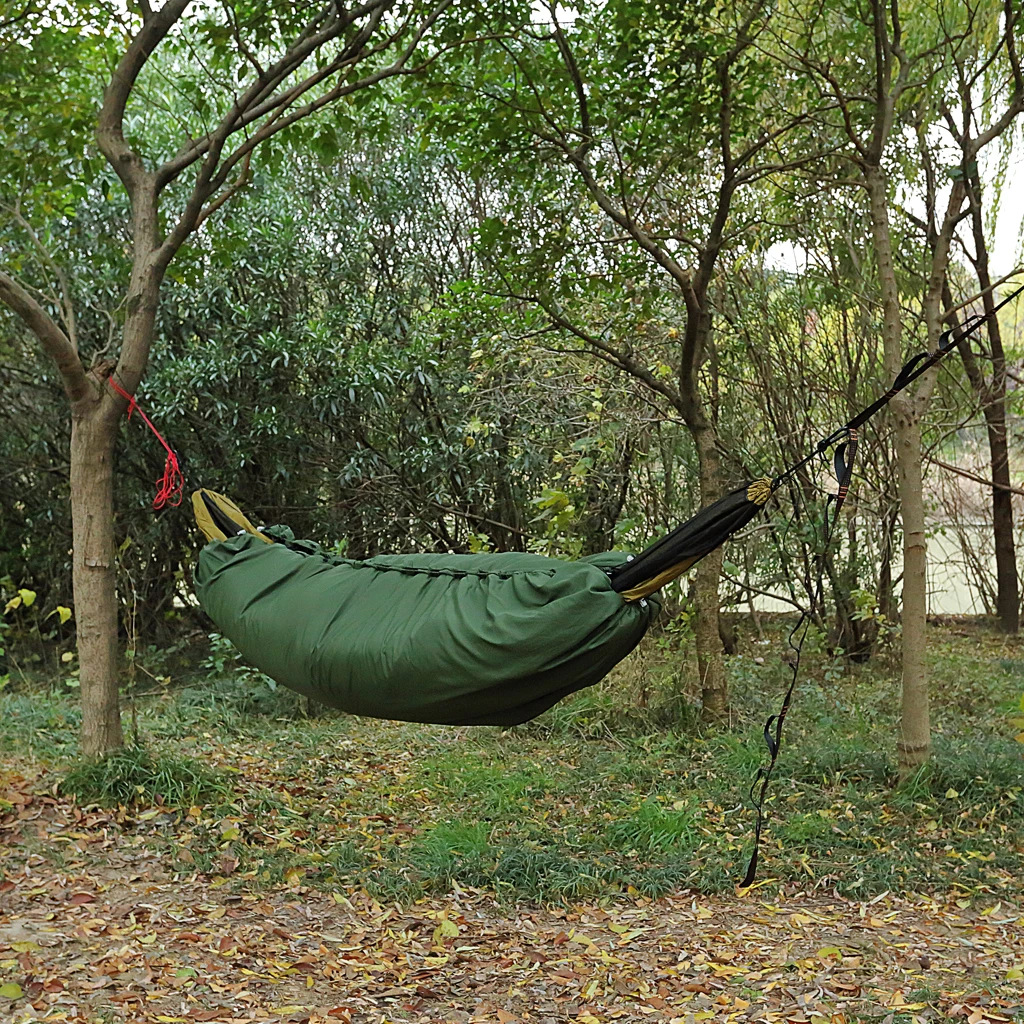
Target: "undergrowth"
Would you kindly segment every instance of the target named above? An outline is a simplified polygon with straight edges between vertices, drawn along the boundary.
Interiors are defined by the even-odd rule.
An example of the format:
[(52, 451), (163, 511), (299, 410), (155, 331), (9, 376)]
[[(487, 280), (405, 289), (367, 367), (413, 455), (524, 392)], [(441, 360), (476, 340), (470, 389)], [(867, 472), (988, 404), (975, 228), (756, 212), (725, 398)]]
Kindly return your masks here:
[[(79, 715), (69, 695), (20, 689), (0, 696), (6, 728), (0, 740), (6, 752), (46, 760), (66, 776), (61, 788), (80, 802), (130, 808), (156, 804), (173, 816), (173, 827), (136, 818), (133, 827), (180, 873), (230, 877), (241, 884), (365, 888), (381, 898), (408, 900), (455, 886), (485, 888), (509, 899), (568, 900), (630, 891), (650, 895), (687, 887), (708, 891), (730, 890), (743, 875), (753, 826), (747, 791), (764, 754), (761, 728), (788, 680), (780, 640), (752, 641), (729, 663), (735, 721), (728, 731), (705, 731), (696, 713), (687, 653), (650, 644), (603, 684), (562, 703), (534, 723), (512, 729), (434, 727), (362, 720), (335, 714), (313, 719), (295, 695), (267, 687), (253, 673), (195, 677), (134, 698), (143, 747), (71, 769)], [(836, 673), (824, 652), (811, 655), (787, 727), (787, 739), (773, 786), (761, 872), (768, 893), (780, 885), (833, 889), (859, 897), (888, 890), (982, 892), (1014, 898), (1024, 838), (1024, 752), (1011, 721), (1023, 688), (1024, 660), (1016, 643), (978, 629), (963, 638), (932, 631), (931, 654), (935, 752), (930, 765), (899, 787), (894, 759), (898, 686), (888, 665), (867, 665)]]

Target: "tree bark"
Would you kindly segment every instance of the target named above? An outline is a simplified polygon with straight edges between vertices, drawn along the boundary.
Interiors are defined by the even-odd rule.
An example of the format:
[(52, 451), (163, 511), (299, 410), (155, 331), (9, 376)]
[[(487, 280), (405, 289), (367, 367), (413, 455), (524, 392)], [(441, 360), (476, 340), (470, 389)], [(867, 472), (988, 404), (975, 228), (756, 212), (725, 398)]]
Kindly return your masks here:
[[(1005, 402), (1005, 359), (1002, 353), (998, 324), (994, 316), (988, 323), (990, 343), (993, 351), (993, 380), (987, 384), (974, 355), (967, 346), (961, 346), (960, 353), (970, 382), (981, 403), (986, 425), (991, 470), (993, 530), (996, 567), (996, 613), (1001, 629), (1010, 634), (1018, 633), (1020, 594), (1015, 552), (1014, 523)], [(991, 304), (986, 294), (986, 307)]]
[[(904, 566), (902, 596), (902, 691), (900, 736), (897, 746), (900, 776), (905, 779), (930, 757), (930, 716), (927, 672), (925, 662), (925, 643), (927, 592), (926, 585), (927, 555), (922, 479), (921, 441), (919, 411), (914, 396), (905, 393), (894, 398), (890, 406), (895, 427), (900, 507), (904, 539)], [(885, 372), (894, 380), (902, 364), (902, 332), (897, 281), (892, 251), (886, 179), (881, 167), (868, 165), (863, 173), (870, 204), (872, 236), (883, 307), (883, 347)]]
[(992, 359), (991, 378), (987, 383), (972, 353), (965, 345), (960, 350), (969, 380), (981, 402), (986, 424), (991, 466), (993, 526), (997, 584), (996, 611), (1001, 629), (1011, 635), (1019, 631), (1020, 596), (1015, 552), (1014, 523), (1006, 417), (1006, 362), (998, 318), (993, 312), (996, 301), (990, 273), (988, 250), (981, 205), (981, 184), (976, 172), (968, 179), (968, 192), (975, 249), (975, 268), (980, 288), (983, 292), (983, 307), (989, 318), (986, 324)]
[(890, 623), (899, 622), (899, 612), (895, 598), (893, 585), (892, 566), (894, 542), (898, 514), (896, 509), (886, 511), (882, 523), (882, 536), (879, 548), (880, 565), (876, 598), (880, 616)]
[(112, 405), (98, 389), (92, 399), (76, 403), (72, 411), (70, 461), (73, 538), (73, 584), (79, 660), (82, 713), (81, 750), (86, 757), (97, 757), (123, 745), (118, 695), (119, 688), (118, 621), (114, 559), (113, 498), (113, 462), (117, 417)]
[(1002, 631), (1015, 635), (1019, 629), (1020, 599), (1015, 550), (1013, 511), (1005, 410), (1005, 398), (1000, 398), (986, 413), (986, 419), (993, 481), (992, 498), (994, 540), (997, 582), (997, 615)]
[[(695, 573), (694, 584), (696, 602), (695, 639), (701, 688), (702, 716), (707, 722), (720, 723), (728, 720), (728, 685), (724, 670), (723, 647), (719, 626), (720, 597), (719, 582), (723, 559), (723, 549), (719, 548), (698, 562)], [(690, 428), (698, 454), (702, 505), (711, 504), (722, 496), (720, 462), (715, 443), (715, 432), (709, 423)]]
[[(113, 465), (117, 428), (127, 402), (108, 387), (109, 364), (93, 370), (89, 376), (96, 386), (94, 398), (73, 408), (70, 474), (74, 556), (73, 586), (76, 611), (82, 707), (82, 753), (89, 757), (101, 756), (124, 745), (119, 706), (118, 613), (114, 559), (114, 514)], [(166, 263), (153, 260), (157, 230), (157, 195), (151, 179), (143, 179), (150, 187), (133, 194), (133, 269), (128, 291), (120, 357), (114, 372), (119, 385), (133, 395), (144, 373), (152, 341), (160, 288)]]
[(904, 556), (902, 602), (902, 690), (900, 735), (897, 745), (900, 776), (906, 778), (929, 759), (931, 747), (928, 676), (925, 662), (927, 598), (927, 554), (922, 483), (920, 422), (911, 400), (895, 410), (899, 491), (904, 541)]

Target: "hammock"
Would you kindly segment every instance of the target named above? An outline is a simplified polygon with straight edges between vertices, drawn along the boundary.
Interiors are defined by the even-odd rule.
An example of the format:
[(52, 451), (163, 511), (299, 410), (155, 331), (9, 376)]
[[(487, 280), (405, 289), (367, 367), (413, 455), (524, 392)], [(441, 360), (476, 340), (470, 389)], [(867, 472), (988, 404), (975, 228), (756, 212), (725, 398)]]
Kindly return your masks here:
[[(824, 559), (851, 481), (859, 429), (902, 391), (958, 347), (1022, 291), (1024, 285), (990, 309), (941, 335), (935, 351), (919, 353), (906, 362), (887, 392), (816, 445), (814, 450), (773, 479), (761, 479), (727, 494), (634, 558), (613, 552), (568, 562), (527, 554), (385, 556), (361, 561), (327, 555), (313, 542), (296, 540), (286, 526), (257, 530), (231, 501), (205, 488), (192, 494), (196, 520), (207, 539), (194, 577), (201, 606), (250, 662), (280, 683), (321, 702), (355, 714), (428, 723), (467, 725), (514, 725), (535, 717), (569, 694), (598, 682), (637, 645), (660, 608), (653, 595), (752, 520), (784, 480), (831, 449), (839, 489), (827, 499), (831, 509), (817, 563), (816, 605), (823, 597)], [(790, 634), (792, 676), (778, 713), (768, 719), (763, 730), (768, 756), (750, 787), (756, 820), (753, 848), (742, 886), (754, 884), (765, 817), (765, 796), (781, 750), (783, 728), (794, 694), (808, 618), (805, 610)], [(167, 480), (178, 466), (169, 447)]]
[(334, 556), (279, 525), (257, 530), (229, 499), (205, 488), (192, 495), (197, 523), (207, 539), (195, 573), (195, 593), (203, 609), (248, 661), (279, 683), (324, 704), (357, 715), (438, 724), (512, 726), (534, 718), (571, 693), (597, 683), (636, 647), (661, 608), (653, 594), (755, 517), (771, 493), (771, 483), (765, 479), (731, 492), (634, 558), (614, 551), (570, 562), (527, 553), (398, 555), (356, 560)]
[[(827, 548), (851, 480), (859, 429), (899, 393), (958, 347), (1023, 290), (1023, 286), (989, 310), (942, 334), (935, 352), (919, 352), (902, 367), (889, 391), (818, 443), (814, 450), (773, 479), (756, 480), (725, 495), (634, 558), (615, 551), (570, 562), (522, 553), (467, 555), (421, 554), (354, 560), (329, 555), (313, 542), (297, 540), (286, 526), (257, 530), (230, 500), (204, 488), (192, 494), (197, 523), (207, 539), (195, 575), (195, 592), (201, 606), (246, 659), (276, 681), (322, 703), (354, 714), (427, 723), (508, 726), (532, 719), (569, 694), (597, 683), (638, 644), (660, 608), (653, 595), (751, 521), (786, 478), (832, 449), (839, 491), (828, 498), (832, 507), (823, 548)], [(765, 791), (776, 762), (800, 662), (797, 644), (792, 679), (779, 711), (764, 727), (770, 762), (759, 772), (758, 834)], [(819, 557), (818, 601), (823, 587), (823, 551)]]

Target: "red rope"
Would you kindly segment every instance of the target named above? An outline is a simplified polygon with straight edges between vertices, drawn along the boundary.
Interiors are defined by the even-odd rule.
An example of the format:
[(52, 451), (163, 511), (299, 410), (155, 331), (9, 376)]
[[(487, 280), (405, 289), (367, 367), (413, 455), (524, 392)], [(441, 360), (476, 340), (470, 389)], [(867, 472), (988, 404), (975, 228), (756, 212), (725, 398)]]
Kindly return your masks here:
[(176, 455), (138, 404), (134, 396), (129, 394), (112, 378), (108, 378), (111, 388), (129, 402), (128, 420), (136, 410), (167, 453), (163, 474), (156, 482), (157, 491), (153, 501), (153, 510), (158, 510), (167, 505), (175, 507), (181, 504), (183, 493), (184, 481)]

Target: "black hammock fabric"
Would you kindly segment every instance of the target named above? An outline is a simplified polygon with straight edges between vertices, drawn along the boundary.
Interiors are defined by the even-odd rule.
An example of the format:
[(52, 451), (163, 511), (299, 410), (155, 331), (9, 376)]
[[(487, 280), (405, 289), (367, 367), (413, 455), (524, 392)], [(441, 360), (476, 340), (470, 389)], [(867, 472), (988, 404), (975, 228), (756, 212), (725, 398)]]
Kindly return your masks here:
[(738, 488), (699, 512), (689, 520), (646, 549), (639, 555), (613, 570), (611, 574), (613, 588), (628, 600), (638, 600), (656, 591), (687, 570), (702, 558), (722, 545), (726, 540), (745, 526), (760, 512), (773, 490), (771, 480), (762, 479)]
[(772, 490), (765, 480), (728, 494), (632, 560), (616, 551), (572, 562), (524, 553), (466, 555), (420, 554), (353, 560), (327, 554), (311, 541), (298, 541), (282, 526), (258, 533), (232, 503), (211, 491), (198, 491), (192, 500), (200, 526), (211, 542), (202, 550), (195, 576), (196, 594), (203, 609), (248, 661), (278, 682), (327, 705), (358, 715), (440, 724), (509, 726), (532, 719), (572, 692), (597, 683), (636, 646), (660, 609), (652, 593), (718, 546), (755, 516)]

